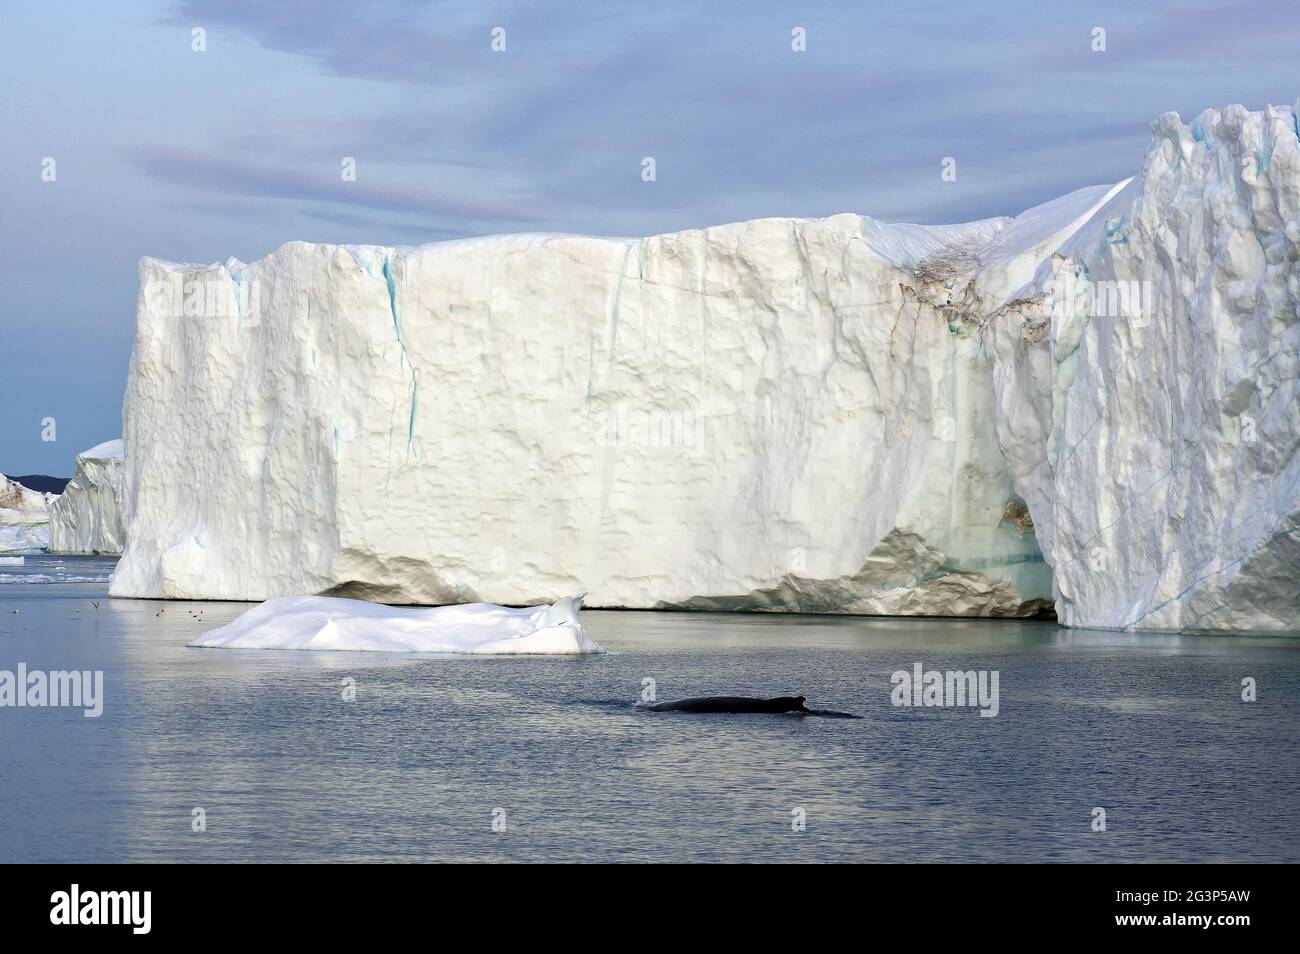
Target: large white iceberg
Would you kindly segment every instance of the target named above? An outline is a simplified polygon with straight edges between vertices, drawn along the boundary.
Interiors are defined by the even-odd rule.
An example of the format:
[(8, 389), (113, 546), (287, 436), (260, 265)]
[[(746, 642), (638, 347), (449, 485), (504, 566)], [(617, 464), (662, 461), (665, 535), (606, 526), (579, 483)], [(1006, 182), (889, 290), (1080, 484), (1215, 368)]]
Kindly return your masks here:
[(49, 515), (49, 506), (56, 496), (30, 489), (0, 474), (0, 552), (44, 549), (50, 544)]
[(480, 603), (429, 608), (393, 607), (352, 599), (308, 596), (275, 598), (257, 606), (231, 622), (191, 642), (191, 646), (207, 648), (370, 651), (481, 654), (584, 654), (605, 652), (587, 633), (580, 620), (581, 597), (568, 597), (547, 606), (515, 608)]
[(50, 551), (63, 553), (121, 554), (125, 538), (125, 521), (123, 513), (122, 484), (123, 463), (125, 458), (123, 441), (119, 439), (102, 443), (77, 455), (74, 475), (64, 491), (50, 506)]
[[(585, 587), (593, 606), (706, 606), (873, 613), (1029, 616), (1051, 606), (1051, 578), (996, 442), (991, 364), (946, 266), (1006, 235), (1007, 258), (1027, 257), (1026, 278), (1040, 256), (1011, 218), (947, 227), (889, 226), (856, 214), (814, 221), (772, 219), (639, 240), (523, 235), (404, 249), (289, 244), (255, 265), (200, 269), (145, 260), (134, 356), (126, 402), (128, 544), (111, 585), (116, 596), (258, 599), (307, 592), (422, 604), (482, 599), (519, 606)], [(209, 297), (245, 300), (238, 315), (208, 319), (181, 316), (165, 292), (179, 276), (185, 286), (227, 288)], [(1106, 199), (1104, 187), (1057, 203), (1061, 229)]]
[[(287, 244), (261, 261), (197, 267), (144, 259), (134, 355), (124, 411), (128, 542), (110, 587), (115, 596), (251, 599), (306, 593), (419, 603), (489, 600), (518, 606), (587, 588), (591, 606), (757, 609), (891, 614), (1025, 616), (1053, 607), (1069, 625), (1278, 629), (1293, 625), (1296, 531), (1297, 147), (1294, 110), (1235, 111), (1205, 113), (1190, 129), (1162, 118), (1142, 174), (1130, 182), (1081, 190), (1017, 216), (953, 226), (890, 225), (848, 213), (820, 220), (768, 219), (635, 240), (528, 234), (405, 248)], [(1144, 336), (1055, 312), (1044, 284), (1065, 267), (1086, 283), (1137, 273), (1159, 289)], [(1244, 414), (1266, 435), (1239, 454), (1222, 439)], [(1138, 478), (1173, 473), (1158, 500)]]

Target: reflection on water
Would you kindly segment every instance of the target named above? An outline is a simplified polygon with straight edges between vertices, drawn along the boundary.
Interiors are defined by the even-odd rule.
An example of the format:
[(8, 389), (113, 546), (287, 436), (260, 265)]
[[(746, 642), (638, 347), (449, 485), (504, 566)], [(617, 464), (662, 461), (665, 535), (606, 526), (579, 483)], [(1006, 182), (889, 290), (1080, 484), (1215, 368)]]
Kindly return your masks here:
[[(106, 861), (435, 860), (645, 860), (649, 861), (1300, 860), (1300, 728), (1300, 641), (1068, 632), (1049, 624), (659, 613), (583, 613), (589, 629), (611, 652), (598, 658), (466, 657), (186, 649), (185, 642), (243, 612), (244, 604), (107, 600), (103, 583), (0, 587), (0, 668), (103, 669), (108, 689), (104, 717), (84, 720), (78, 710), (0, 709), (0, 750), (7, 794), (0, 801), (0, 860)], [(918, 662), (932, 668), (1000, 671), (1000, 715), (981, 719), (976, 709), (897, 709), (890, 704), (890, 674)], [(654, 679), (660, 699), (709, 694), (806, 695), (811, 706), (861, 713), (858, 722), (789, 716), (657, 714), (633, 708), (645, 679)], [(1240, 702), (1240, 682), (1255, 677), (1259, 701)], [(1092, 808), (1106, 808), (1108, 831), (1091, 832)], [(207, 831), (191, 831), (194, 808), (205, 810)], [(504, 809), (507, 831), (493, 831), (494, 809)], [(806, 813), (807, 831), (791, 830), (797, 808)], [(345, 679), (355, 680), (355, 701), (343, 701)]]

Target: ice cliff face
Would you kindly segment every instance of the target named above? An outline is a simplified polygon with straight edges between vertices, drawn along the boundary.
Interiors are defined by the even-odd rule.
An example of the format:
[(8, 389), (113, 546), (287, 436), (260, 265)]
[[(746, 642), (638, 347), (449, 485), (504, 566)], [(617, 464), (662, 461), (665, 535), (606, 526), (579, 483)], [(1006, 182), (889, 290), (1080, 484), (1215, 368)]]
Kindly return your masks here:
[(991, 320), (986, 337), (995, 356), (999, 441), (1055, 574), (1057, 612), (1066, 625), (1169, 630), (1300, 630), (1300, 177), (1296, 111), (1283, 108), (1254, 113), (1236, 106), (1204, 113), (1187, 125), (1171, 113), (1156, 121), (1144, 171), (1041, 265), (1033, 282)]
[(50, 543), (49, 518), (49, 505), (55, 495), (36, 492), (0, 474), (0, 552), (42, 549)]
[[(1149, 508), (1117, 453), (1186, 463), (1184, 509), (1213, 508), (1229, 484), (1289, 515), (1294, 511), (1295, 404), (1276, 389), (1295, 388), (1293, 245), (1296, 142), (1287, 110), (1250, 123), (1273, 130), (1268, 159), (1243, 172), (1239, 139), (1188, 137), (1193, 156), (1177, 162), (1164, 119), (1143, 175), (1127, 185), (1084, 189), (1013, 218), (942, 227), (887, 225), (853, 214), (815, 221), (771, 219), (630, 241), (547, 235), (510, 236), (405, 249), (289, 244), (253, 265), (180, 266), (144, 259), (138, 325), (124, 418), (130, 541), (111, 583), (114, 595), (255, 599), (313, 592), (401, 602), (490, 601), (524, 605), (587, 589), (589, 606), (737, 608), (899, 614), (1031, 616), (1054, 602), (1071, 625), (1166, 625), (1170, 618), (1114, 615), (1122, 594), (1192, 580), (1216, 545), (1177, 521), (1112, 538), (1106, 561), (1078, 560), (1073, 549), (1122, 511)], [(1070, 322), (1053, 310), (1048, 276), (1087, 264), (1090, 278), (1149, 273), (1174, 288), (1142, 354), (1094, 321)], [(1210, 425), (1184, 412), (1225, 365), (1272, 369), (1253, 392), (1229, 380), (1229, 410), (1275, 392), (1282, 407), (1256, 419), (1273, 448), (1257, 458), (1210, 456), (1192, 444)], [(1234, 559), (1266, 554), (1280, 524), (1266, 516), (1249, 532), (1231, 523)], [(1205, 626), (1233, 626), (1246, 616), (1203, 614)], [(1193, 298), (1202, 330), (1187, 329)]]
[(122, 481), (124, 454), (123, 440), (119, 439), (101, 444), (77, 455), (75, 474), (62, 495), (55, 499), (50, 508), (50, 551), (63, 553), (120, 554), (125, 540), (125, 521), (123, 512)]

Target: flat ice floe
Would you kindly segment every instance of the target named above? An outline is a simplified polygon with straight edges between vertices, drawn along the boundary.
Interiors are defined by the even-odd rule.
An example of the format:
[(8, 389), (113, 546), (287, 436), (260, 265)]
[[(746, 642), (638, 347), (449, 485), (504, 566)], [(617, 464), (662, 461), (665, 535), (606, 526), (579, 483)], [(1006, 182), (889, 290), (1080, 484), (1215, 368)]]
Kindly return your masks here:
[(426, 608), (394, 607), (358, 600), (318, 596), (273, 598), (188, 644), (195, 647), (216, 648), (486, 654), (584, 654), (605, 652), (586, 632), (579, 619), (582, 597), (566, 597), (551, 605), (517, 608), (481, 603)]

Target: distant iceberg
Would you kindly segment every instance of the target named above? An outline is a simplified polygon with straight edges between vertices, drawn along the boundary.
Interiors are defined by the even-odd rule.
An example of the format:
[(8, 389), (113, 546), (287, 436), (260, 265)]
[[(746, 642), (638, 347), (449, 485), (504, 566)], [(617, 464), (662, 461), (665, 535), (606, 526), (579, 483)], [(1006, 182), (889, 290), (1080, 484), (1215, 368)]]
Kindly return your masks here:
[(114, 439), (77, 454), (75, 474), (62, 494), (50, 505), (50, 551), (59, 553), (120, 554), (125, 540), (125, 519), (122, 486), (123, 465), (125, 458), (123, 439)]
[(33, 551), (44, 549), (50, 543), (49, 518), (49, 505), (55, 499), (55, 495), (38, 492), (0, 474), (0, 552)]
[(579, 619), (582, 597), (566, 597), (551, 605), (516, 608), (480, 603), (428, 608), (395, 607), (344, 598), (309, 596), (273, 598), (189, 644), (194, 647), (213, 648), (445, 653), (497, 655), (527, 654), (558, 655), (603, 653), (603, 648), (587, 634)]

